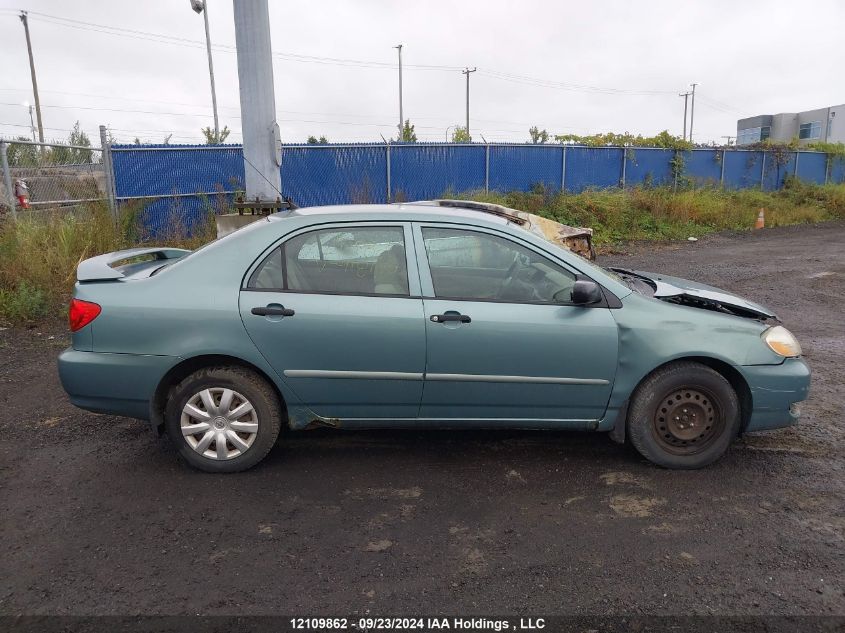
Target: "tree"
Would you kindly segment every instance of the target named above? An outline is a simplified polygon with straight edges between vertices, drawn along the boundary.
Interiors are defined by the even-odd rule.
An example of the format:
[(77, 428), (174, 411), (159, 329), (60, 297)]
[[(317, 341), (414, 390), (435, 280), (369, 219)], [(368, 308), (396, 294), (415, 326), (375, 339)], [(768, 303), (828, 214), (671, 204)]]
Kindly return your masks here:
[(398, 142), (413, 143), (417, 142), (417, 137), (415, 133), (414, 125), (410, 125), (409, 119), (406, 119), (403, 126), (401, 137)]
[[(231, 132), (227, 126), (226, 126), (217, 133), (210, 127), (203, 128), (201, 131), (205, 138), (206, 144), (211, 145), (223, 144)], [(165, 144), (169, 144), (169, 136), (168, 140)]]
[(548, 142), (549, 138), (549, 134), (545, 129), (539, 130), (537, 126), (534, 126), (529, 129), (530, 142), (534, 144), (544, 144)]
[(628, 132), (622, 133), (616, 133), (610, 132), (584, 136), (574, 134), (556, 135), (554, 139), (561, 143), (583, 145), (594, 147), (610, 146), (639, 147), (655, 147), (669, 149), (687, 150), (692, 149), (693, 144), (664, 130), (656, 135), (651, 137), (636, 136)]
[(472, 142), (472, 138), (468, 131), (466, 127), (456, 126), (452, 134), (452, 143), (468, 143)]
[(78, 147), (67, 147), (60, 145), (52, 146), (49, 152), (49, 163), (60, 165), (79, 164), (88, 164), (92, 163), (93, 154), (91, 150), (81, 149), (83, 147), (91, 147), (91, 141), (87, 134), (81, 130), (79, 121), (77, 121), (69, 135), (66, 144)]
[(15, 141), (31, 142), (31, 138), (24, 136), (19, 136), (9, 143), (7, 156), (10, 167), (33, 167), (38, 165), (39, 160), (37, 146), (29, 144), (15, 143)]
[(326, 136), (322, 135), (318, 138), (312, 135), (310, 135), (307, 140), (307, 144), (328, 144), (329, 142)]

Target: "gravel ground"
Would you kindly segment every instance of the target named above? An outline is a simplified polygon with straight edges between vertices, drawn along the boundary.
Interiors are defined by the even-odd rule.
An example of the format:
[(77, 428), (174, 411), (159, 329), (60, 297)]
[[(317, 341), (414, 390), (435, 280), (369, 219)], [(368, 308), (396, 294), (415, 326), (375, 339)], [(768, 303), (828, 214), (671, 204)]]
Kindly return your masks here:
[(723, 461), (698, 472), (670, 472), (649, 465), (630, 448), (613, 444), (606, 436), (556, 432), (310, 432), (286, 436), (257, 469), (235, 476), (201, 475), (182, 464), (166, 440), (154, 438), (143, 421), (85, 413), (70, 406), (59, 384), (54, 359), (67, 342), (66, 333), (11, 329), (0, 332), (0, 438), (0, 502), (4, 547), (0, 571), (0, 614), (397, 614), (443, 613), (478, 614), (845, 614), (845, 520), (843, 384), (845, 380), (845, 223), (713, 236), (695, 243), (627, 247), (627, 253), (604, 256), (602, 263), (669, 273), (721, 286), (773, 307), (802, 343), (814, 373), (811, 397), (797, 428), (740, 438)]

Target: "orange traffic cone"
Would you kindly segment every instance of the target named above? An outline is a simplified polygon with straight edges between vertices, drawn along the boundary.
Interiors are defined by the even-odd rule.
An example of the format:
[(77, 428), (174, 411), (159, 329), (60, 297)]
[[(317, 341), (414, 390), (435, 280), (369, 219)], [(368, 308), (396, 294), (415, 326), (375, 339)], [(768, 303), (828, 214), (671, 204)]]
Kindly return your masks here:
[(765, 227), (765, 217), (764, 208), (760, 208), (755, 224), (754, 229), (761, 229)]

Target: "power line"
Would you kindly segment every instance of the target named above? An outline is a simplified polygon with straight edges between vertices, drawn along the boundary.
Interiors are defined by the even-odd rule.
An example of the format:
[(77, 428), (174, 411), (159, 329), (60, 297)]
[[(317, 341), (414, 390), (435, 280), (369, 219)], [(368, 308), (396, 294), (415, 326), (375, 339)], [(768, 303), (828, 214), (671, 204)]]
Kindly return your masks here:
[[(62, 26), (113, 35), (195, 48), (205, 49), (205, 42), (164, 34), (99, 24), (39, 12), (29, 11), (30, 15), (35, 16), (37, 20)], [(653, 96), (673, 94), (674, 91), (613, 88), (560, 82), (548, 79), (514, 74), (479, 68), (479, 72), (491, 78), (527, 85), (565, 90), (612, 95)], [(326, 57), (279, 51), (274, 51), (272, 56), (288, 61), (354, 67), (395, 70), (398, 64), (369, 60), (361, 60), (349, 58)], [(427, 64), (403, 64), (403, 68), (434, 71), (451, 72), (464, 69), (459, 66)], [(215, 44), (212, 49), (235, 54), (236, 49), (233, 45)]]

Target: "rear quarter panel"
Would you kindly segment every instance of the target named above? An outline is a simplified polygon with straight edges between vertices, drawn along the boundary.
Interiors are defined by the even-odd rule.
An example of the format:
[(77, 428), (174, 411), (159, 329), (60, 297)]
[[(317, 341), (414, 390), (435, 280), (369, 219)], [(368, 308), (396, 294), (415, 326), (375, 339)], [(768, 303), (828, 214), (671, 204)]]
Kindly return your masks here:
[(296, 396), (266, 362), (246, 333), (238, 308), (240, 286), (244, 273), (253, 261), (282, 235), (296, 226), (297, 220), (268, 222), (260, 221), (222, 240), (217, 241), (162, 270), (153, 277), (77, 284), (75, 294), (78, 298), (95, 302), (102, 306), (102, 313), (92, 324), (81, 330), (77, 337), (81, 346), (92, 351), (113, 354), (151, 355), (172, 358), (171, 367), (182, 360), (204, 355), (223, 355), (235, 357), (256, 366), (272, 378), (289, 404), (299, 401)]

